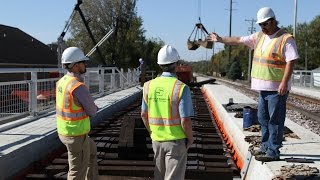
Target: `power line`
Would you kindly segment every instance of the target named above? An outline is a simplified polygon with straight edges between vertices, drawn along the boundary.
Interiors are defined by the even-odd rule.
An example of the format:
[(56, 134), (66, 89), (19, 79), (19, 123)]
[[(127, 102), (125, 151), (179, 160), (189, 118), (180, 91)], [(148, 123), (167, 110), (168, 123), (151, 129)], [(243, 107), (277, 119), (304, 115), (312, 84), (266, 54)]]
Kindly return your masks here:
[(248, 22), (252, 24), (251, 25), (248, 29), (248, 30), (250, 33), (251, 34), (254, 32), (256, 32), (256, 28), (254, 27), (254, 23), (256, 20), (252, 18), (251, 20), (246, 20), (248, 19), (244, 20)]

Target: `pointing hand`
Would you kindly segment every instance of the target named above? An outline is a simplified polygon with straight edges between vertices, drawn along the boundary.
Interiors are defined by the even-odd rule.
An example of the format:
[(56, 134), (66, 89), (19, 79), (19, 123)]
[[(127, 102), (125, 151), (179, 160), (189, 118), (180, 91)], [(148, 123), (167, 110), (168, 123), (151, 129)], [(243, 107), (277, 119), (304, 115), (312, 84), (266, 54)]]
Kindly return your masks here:
[(210, 34), (209, 34), (208, 38), (207, 36), (208, 41), (219, 42), (221, 41), (221, 37), (219, 36), (217, 36), (219, 35), (213, 32)]

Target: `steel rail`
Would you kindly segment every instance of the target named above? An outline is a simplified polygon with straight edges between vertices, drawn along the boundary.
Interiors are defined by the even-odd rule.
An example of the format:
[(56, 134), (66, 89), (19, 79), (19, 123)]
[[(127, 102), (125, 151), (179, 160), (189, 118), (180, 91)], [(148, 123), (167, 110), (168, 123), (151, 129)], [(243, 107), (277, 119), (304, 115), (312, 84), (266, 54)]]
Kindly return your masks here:
[[(297, 106), (290, 102), (287, 102), (287, 108), (294, 111), (298, 112), (303, 115), (315, 121), (320, 123), (320, 114), (316, 112), (313, 112), (309, 111)], [(243, 90), (257, 97), (258, 97), (258, 92), (250, 89), (245, 85), (237, 83), (233, 83), (229, 81), (225, 80), (218, 79), (218, 81), (222, 81), (224, 83), (228, 84), (232, 86)], [(294, 94), (293, 96), (298, 98), (304, 100), (311, 102), (315, 102), (319, 103), (319, 100), (317, 100), (313, 98), (305, 96)], [(292, 94), (288, 95), (291, 96), (291, 95)]]
[[(125, 179), (149, 179), (153, 177), (154, 166), (152, 144), (149, 135), (144, 126), (140, 117), (140, 108), (141, 98), (127, 108), (112, 115), (112, 117), (106, 119), (97, 126), (92, 128), (90, 135), (96, 142), (98, 154), (99, 176), (113, 180), (121, 178)], [(195, 115), (192, 117), (194, 137), (194, 143), (188, 151), (188, 158), (186, 174), (186, 179), (210, 179), (214, 177), (218, 179), (232, 179), (240, 176), (240, 172), (236, 167), (230, 154), (226, 156), (226, 151), (229, 152), (214, 121), (207, 105), (199, 89), (193, 89), (192, 99), (195, 111)], [(46, 164), (37, 163), (38, 170), (29, 172), (22, 177), (22, 179), (66, 179), (68, 168), (67, 152), (60, 154)]]

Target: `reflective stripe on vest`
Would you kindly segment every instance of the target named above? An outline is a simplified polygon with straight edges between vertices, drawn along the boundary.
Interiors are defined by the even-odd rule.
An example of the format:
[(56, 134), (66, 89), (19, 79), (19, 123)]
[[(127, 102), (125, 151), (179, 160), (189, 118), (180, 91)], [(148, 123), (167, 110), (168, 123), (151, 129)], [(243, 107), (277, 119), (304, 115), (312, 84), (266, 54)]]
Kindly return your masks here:
[(174, 77), (159, 77), (144, 84), (144, 97), (145, 101), (148, 105), (148, 119), (151, 132), (151, 139), (155, 141), (166, 141), (187, 138), (181, 126), (181, 121), (179, 113), (179, 104), (181, 97), (183, 89), (186, 85)]
[(90, 131), (90, 120), (88, 115), (87, 115), (82, 107), (77, 105), (74, 101), (73, 94), (74, 89), (84, 84), (80, 82), (76, 79), (77, 78), (66, 75), (60, 79), (57, 83), (56, 94), (56, 110), (57, 128), (58, 134), (69, 136), (76, 136), (86, 134)]
[(272, 39), (263, 52), (262, 51), (262, 47), (264, 40), (266, 36), (265, 34), (261, 32), (257, 33), (257, 40), (257, 44), (254, 51), (254, 55), (251, 74), (251, 77), (268, 81), (278, 82), (282, 80), (283, 77), (286, 64), (285, 60), (283, 56), (283, 48), (287, 38), (291, 37), (291, 35), (287, 33), (283, 30), (280, 30), (274, 38)]
[(86, 113), (82, 111), (82, 112), (73, 113), (69, 112), (66, 112), (59, 109), (57, 109), (56, 112), (56, 114), (62, 117), (67, 120), (73, 121), (80, 120), (87, 117)]

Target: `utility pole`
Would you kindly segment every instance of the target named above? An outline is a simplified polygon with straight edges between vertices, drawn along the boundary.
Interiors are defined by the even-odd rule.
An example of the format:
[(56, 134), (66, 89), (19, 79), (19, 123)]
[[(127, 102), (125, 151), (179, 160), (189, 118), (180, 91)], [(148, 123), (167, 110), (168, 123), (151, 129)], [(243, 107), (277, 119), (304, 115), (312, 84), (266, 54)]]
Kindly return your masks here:
[(215, 46), (214, 48), (214, 44), (213, 42), (212, 49), (213, 49), (212, 52), (212, 58), (209, 60), (211, 61), (212, 73), (211, 75), (213, 75), (214, 67), (213, 69), (214, 65), (213, 67), (214, 63), (214, 53), (215, 51), (214, 50)]
[(308, 63), (307, 65), (308, 59), (308, 54), (307, 56), (308, 50), (308, 43), (306, 39), (305, 44), (305, 69), (307, 72), (308, 68)]
[(297, 38), (296, 37), (296, 30), (297, 16), (297, 1), (299, 0), (294, 0), (295, 5), (294, 16), (294, 22), (293, 33), (293, 37)]
[[(252, 59), (252, 49), (247, 50), (249, 51), (248, 67), (248, 82), (251, 82), (251, 75)], [(244, 20), (246, 21), (250, 23), (251, 23), (251, 27), (248, 28), (250, 29), (248, 29), (250, 33), (250, 34), (254, 34), (252, 33), (256, 31), (256, 30), (254, 26), (254, 22), (257, 20), (253, 19), (250, 19), (252, 20)]]
[[(220, 62), (219, 58), (217, 64), (218, 65), (217, 70), (218, 68), (218, 77), (221, 77)], [(217, 48), (218, 52), (219, 51), (223, 48)]]
[[(229, 37), (231, 37), (232, 31), (232, 11), (233, 9), (232, 8), (233, 0), (230, 0), (230, 9), (229, 24)], [(231, 61), (231, 45), (229, 45), (228, 60), (230, 64)]]

